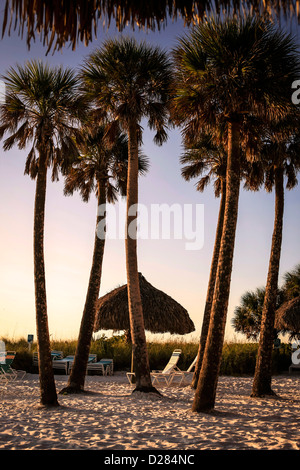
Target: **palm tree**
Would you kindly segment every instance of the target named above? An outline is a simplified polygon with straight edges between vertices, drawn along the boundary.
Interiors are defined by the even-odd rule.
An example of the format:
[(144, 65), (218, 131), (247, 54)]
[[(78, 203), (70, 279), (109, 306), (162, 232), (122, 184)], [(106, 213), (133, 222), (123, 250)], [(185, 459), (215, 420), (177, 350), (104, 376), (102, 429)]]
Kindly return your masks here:
[[(79, 191), (84, 202), (88, 202), (92, 193), (96, 193), (97, 201), (96, 234), (95, 233), (93, 258), (85, 304), (84, 308), (73, 366), (71, 370), (67, 386), (60, 391), (61, 394), (70, 393), (78, 393), (84, 391), (86, 370), (93, 331), (100, 287), (105, 243), (106, 209), (106, 204), (116, 202), (118, 194), (126, 196), (126, 189), (128, 158), (128, 143), (125, 134), (119, 134), (111, 146), (106, 142), (104, 136), (105, 132), (103, 124), (93, 132), (87, 133), (81, 157), (73, 165), (65, 180), (65, 195), (73, 194), (75, 190)], [(147, 171), (147, 159), (140, 155), (139, 164), (139, 170), (142, 175)]]
[[(261, 287), (251, 291), (246, 291), (242, 296), (239, 304), (234, 311), (234, 316), (232, 320), (232, 325), (235, 331), (244, 334), (248, 340), (249, 339), (257, 340), (260, 334), (262, 313), (264, 305), (265, 287)], [(277, 290), (275, 310), (279, 309), (284, 303), (297, 297), (300, 295), (300, 266), (298, 263), (293, 270), (284, 273), (282, 286)], [(273, 334), (277, 336), (280, 332), (284, 333), (289, 330), (278, 330)], [(289, 332), (292, 336), (292, 331)]]
[(136, 378), (136, 390), (148, 392), (156, 389), (152, 386), (149, 365), (139, 284), (136, 234), (138, 194), (138, 155), (142, 134), (141, 120), (147, 117), (149, 127), (156, 131), (154, 141), (158, 144), (162, 144), (167, 138), (166, 125), (168, 117), (168, 103), (170, 96), (170, 88), (172, 81), (171, 65), (165, 53), (158, 48), (149, 46), (144, 43), (138, 44), (132, 39), (126, 37), (119, 40), (107, 40), (102, 47), (90, 55), (83, 69), (83, 78), (89, 95), (93, 98), (100, 118), (106, 117), (112, 122), (107, 128), (107, 133), (112, 139), (116, 130), (120, 128), (127, 133), (129, 154), (127, 188), (126, 247), (126, 263), (131, 334)]
[(217, 145), (214, 141), (215, 139), (212, 134), (205, 133), (199, 137), (195, 144), (189, 145), (186, 144), (186, 150), (180, 160), (184, 166), (181, 173), (185, 180), (189, 181), (190, 179), (201, 176), (205, 170), (207, 175), (202, 176), (196, 185), (196, 189), (203, 193), (205, 188), (214, 177), (214, 190), (216, 198), (221, 195), (214, 247), (206, 298), (199, 345), (196, 364), (191, 387), (196, 388), (201, 368), (210, 319), (210, 314), (215, 287), (215, 283), (224, 218), (225, 203), (226, 195), (226, 152), (222, 144)]
[(290, 87), (299, 72), (299, 64), (296, 44), (289, 35), (275, 29), (273, 25), (256, 18), (247, 17), (241, 20), (228, 18), (223, 21), (219, 19), (211, 19), (194, 29), (189, 36), (182, 38), (174, 52), (174, 57), (177, 68), (177, 90), (174, 102), (178, 122), (185, 126), (183, 131), (190, 135), (195, 134), (205, 126), (217, 126), (221, 123), (226, 123), (228, 148), (227, 153), (226, 196), (224, 222), (210, 323), (201, 370), (192, 408), (195, 412), (211, 410), (214, 406), (223, 345), (229, 297), (237, 220), (241, 171), (240, 153), (241, 139), (241, 127), (247, 115), (259, 116), (265, 120), (278, 119), (291, 108)]
[(300, 295), (300, 263), (295, 266), (295, 267), (292, 271), (286, 272), (283, 277), (284, 281), (283, 289), (285, 293), (285, 300), (290, 300)]
[(275, 187), (275, 209), (274, 224), (266, 288), (262, 313), (261, 326), (257, 358), (251, 397), (262, 397), (266, 395), (274, 395), (271, 385), (272, 373), (272, 353), (274, 337), (275, 312), (277, 305), (278, 282), (283, 228), (284, 202), (284, 174), (287, 178), (286, 188), (291, 189), (297, 184), (296, 174), (300, 167), (300, 143), (298, 131), (298, 119), (296, 111), (296, 116), (290, 116), (284, 121), (270, 127), (268, 138), (265, 139), (262, 149), (262, 156), (267, 167), (266, 172), (266, 181), (265, 186), (267, 191), (271, 191), (273, 186)]
[[(248, 291), (243, 294), (241, 298), (240, 305), (237, 306), (234, 311), (234, 316), (232, 320), (232, 325), (235, 331), (245, 334), (246, 338), (249, 339), (257, 340), (259, 336), (261, 327), (261, 321), (264, 302), (265, 294), (265, 287), (256, 289), (253, 291)], [(276, 300), (276, 309), (282, 305), (284, 298), (284, 290), (278, 289)]]
[(26, 63), (24, 67), (17, 65), (15, 69), (11, 67), (3, 78), (6, 86), (6, 100), (0, 109), (0, 139), (7, 133), (11, 134), (4, 142), (4, 150), (8, 150), (16, 143), (20, 149), (25, 149), (27, 144), (31, 143), (31, 148), (28, 154), (26, 162), (25, 173), (36, 179), (36, 185), (34, 215), (34, 269), (36, 316), (41, 398), (41, 405), (58, 405), (57, 396), (53, 374), (48, 326), (44, 258), (44, 235), (45, 201), (48, 168), (52, 167), (52, 179), (57, 179), (59, 169), (64, 172), (74, 156), (78, 155), (76, 141), (80, 141), (81, 135), (78, 129), (79, 119), (85, 115), (87, 108), (87, 103), (79, 93), (79, 82), (71, 69), (51, 68), (41, 62), (32, 61)]

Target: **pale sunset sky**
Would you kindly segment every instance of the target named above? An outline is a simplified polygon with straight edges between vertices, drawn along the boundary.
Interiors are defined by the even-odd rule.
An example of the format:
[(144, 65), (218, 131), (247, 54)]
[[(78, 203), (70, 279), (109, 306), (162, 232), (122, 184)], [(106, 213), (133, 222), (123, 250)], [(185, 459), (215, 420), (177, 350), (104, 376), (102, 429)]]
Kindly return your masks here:
[[(204, 193), (197, 192), (193, 182), (186, 182), (182, 179), (179, 158), (182, 152), (180, 129), (170, 129), (168, 142), (161, 147), (155, 146), (152, 139), (154, 134), (145, 127), (143, 151), (149, 157), (151, 165), (148, 175), (140, 178), (139, 202), (150, 208), (150, 204), (191, 204), (194, 208), (198, 203), (204, 206), (204, 242), (202, 248), (192, 251), (186, 250), (186, 240), (139, 240), (139, 270), (151, 284), (167, 293), (186, 308), (195, 325), (196, 331), (184, 337), (198, 340), (200, 334), (219, 206), (219, 200), (215, 198), (211, 185)], [(63, 195), (63, 178), (57, 183), (52, 183), (49, 176), (46, 201), (45, 246), (46, 278), (50, 339), (77, 339), (84, 304), (92, 257), (96, 215), (96, 199), (92, 197), (89, 203), (83, 203), (78, 193), (69, 198)], [(0, 337), (18, 338), (33, 334), (36, 340), (33, 264), (33, 218), (35, 182), (24, 174), (26, 151), (21, 151), (16, 147), (4, 153), (0, 141), (0, 218), (1, 222), (0, 243)], [(274, 206), (274, 193), (268, 194), (263, 191), (252, 193), (241, 189), (239, 213), (230, 298), (226, 331), (226, 340), (243, 339), (234, 333), (231, 324), (234, 310), (244, 292), (264, 286), (266, 282), (273, 226)], [(119, 33), (112, 26), (108, 32), (99, 28), (98, 37), (87, 48), (80, 44), (75, 51), (67, 47), (61, 51), (45, 56), (46, 51), (38, 37), (28, 50), (26, 44), (16, 33), (4, 37), (0, 43), (0, 74), (4, 74), (8, 68), (18, 63), (23, 64), (28, 59), (42, 59), (54, 65), (62, 64), (77, 69), (82, 65), (84, 58), (106, 38), (127, 34), (169, 50), (176, 46), (176, 38), (187, 31), (181, 21), (171, 22), (162, 32), (134, 32), (130, 30)], [(286, 191), (283, 239), (280, 276), (300, 262), (300, 190), (299, 186), (292, 191)], [(125, 253), (124, 240), (108, 240), (105, 250), (100, 296), (126, 282)], [(0, 11), (1, 25), (3, 14), (2, 1)]]

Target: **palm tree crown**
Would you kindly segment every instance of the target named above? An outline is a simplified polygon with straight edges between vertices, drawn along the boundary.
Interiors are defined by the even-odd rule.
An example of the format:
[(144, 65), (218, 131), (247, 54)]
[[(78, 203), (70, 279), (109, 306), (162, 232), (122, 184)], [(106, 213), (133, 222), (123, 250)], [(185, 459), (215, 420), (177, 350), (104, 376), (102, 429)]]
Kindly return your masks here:
[(46, 152), (47, 166), (52, 166), (52, 178), (57, 179), (59, 168), (64, 172), (70, 162), (70, 158), (79, 153), (74, 138), (78, 141), (82, 140), (78, 125), (79, 121), (87, 113), (87, 102), (80, 93), (78, 79), (70, 68), (64, 69), (60, 67), (52, 68), (40, 61), (33, 61), (26, 63), (24, 67), (17, 65), (15, 69), (11, 67), (3, 78), (6, 85), (6, 100), (0, 109), (0, 138), (8, 131), (11, 135), (4, 142), (4, 149), (8, 150), (16, 143), (21, 150), (25, 148), (30, 142), (32, 145), (26, 161), (25, 173), (35, 178), (38, 166), (38, 157), (35, 150)]
[[(193, 135), (200, 127), (243, 117), (252, 114), (271, 119), (282, 117), (290, 106), (290, 87), (294, 79), (299, 76), (300, 68), (296, 43), (291, 36), (277, 29), (270, 23), (254, 17), (247, 17), (241, 20), (236, 20), (229, 18), (222, 21), (218, 18), (212, 19), (194, 28), (190, 34), (182, 38), (174, 52), (174, 58), (177, 69), (177, 91), (175, 100), (176, 110), (174, 117), (177, 122), (186, 125), (186, 134)], [(190, 110), (187, 116), (186, 109)]]
[(111, 129), (119, 123), (124, 130), (128, 130), (131, 120), (139, 123), (144, 117), (148, 118), (149, 127), (156, 130), (155, 142), (161, 144), (167, 139), (165, 126), (168, 116), (168, 109), (166, 105), (170, 99), (171, 73), (171, 66), (165, 53), (156, 47), (151, 47), (143, 42), (138, 44), (132, 38), (122, 38), (117, 41), (111, 40), (106, 41), (102, 47), (89, 56), (83, 68), (83, 78), (87, 89), (87, 93), (95, 99), (95, 103), (100, 115), (113, 117), (115, 121), (110, 125)]
[(294, 269), (289, 272), (284, 273), (284, 284), (283, 288), (285, 292), (285, 296), (287, 300), (289, 300), (299, 296), (300, 294), (300, 263), (296, 265)]
[[(66, 195), (73, 194), (74, 190), (78, 190), (83, 200), (87, 203), (91, 194), (94, 193), (98, 196), (99, 187), (98, 183), (103, 179), (105, 191), (105, 199), (109, 202), (116, 202), (118, 191), (122, 195), (126, 195), (126, 177), (128, 157), (128, 145), (126, 136), (122, 133), (117, 137), (113, 145), (108, 147), (104, 139), (104, 127), (100, 126), (93, 132), (88, 132), (84, 143), (81, 147), (82, 153), (79, 158), (75, 161), (66, 177), (64, 192)], [(112, 178), (115, 184), (111, 182)]]
[[(181, 172), (183, 178), (187, 181), (198, 177), (200, 178), (196, 184), (196, 189), (201, 192), (203, 192), (206, 186), (214, 179), (214, 190), (216, 198), (220, 196), (222, 187), (222, 181), (224, 181), (226, 177), (226, 151), (222, 143), (216, 143), (212, 134), (208, 133), (202, 133), (198, 139), (193, 143), (185, 143), (184, 153), (180, 156), (180, 162), (183, 166)], [(203, 177), (204, 171), (206, 173)]]
[[(88, 202), (91, 194), (95, 193), (98, 197), (99, 186), (99, 182), (103, 180), (105, 191), (105, 198), (108, 203), (113, 203), (117, 201), (118, 195), (125, 196), (127, 183), (128, 155), (128, 140), (125, 134), (121, 133), (117, 135), (113, 143), (109, 144), (105, 138), (105, 126), (101, 125), (95, 130), (87, 131), (84, 142), (80, 147), (81, 151), (80, 157), (74, 162), (65, 179), (65, 186), (64, 191), (65, 195), (73, 194), (74, 190), (78, 190), (84, 202)], [(144, 175), (148, 170), (149, 166), (147, 157), (140, 153), (139, 158), (139, 174)]]

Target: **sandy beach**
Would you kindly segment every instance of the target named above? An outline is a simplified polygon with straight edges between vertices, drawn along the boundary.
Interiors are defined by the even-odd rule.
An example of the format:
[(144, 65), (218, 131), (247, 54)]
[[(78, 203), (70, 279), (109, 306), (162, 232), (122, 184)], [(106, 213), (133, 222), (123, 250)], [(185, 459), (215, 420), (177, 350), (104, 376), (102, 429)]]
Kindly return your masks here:
[[(152, 394), (131, 393), (132, 387), (128, 384), (125, 373), (117, 371), (113, 377), (88, 376), (86, 380), (87, 394), (59, 396), (60, 407), (53, 409), (44, 409), (39, 406), (39, 383), (37, 375), (28, 374), (23, 378), (10, 383), (0, 391), (0, 449), (21, 450), (187, 450), (300, 450), (300, 376), (277, 375), (273, 380), (273, 388), (281, 399), (268, 398), (259, 400), (250, 398), (252, 377), (220, 377), (215, 412), (208, 414), (194, 414), (190, 410), (194, 392), (189, 386), (182, 387), (177, 385), (159, 388), (163, 396), (160, 398)], [(55, 378), (58, 392), (67, 383), (67, 377), (58, 374)]]

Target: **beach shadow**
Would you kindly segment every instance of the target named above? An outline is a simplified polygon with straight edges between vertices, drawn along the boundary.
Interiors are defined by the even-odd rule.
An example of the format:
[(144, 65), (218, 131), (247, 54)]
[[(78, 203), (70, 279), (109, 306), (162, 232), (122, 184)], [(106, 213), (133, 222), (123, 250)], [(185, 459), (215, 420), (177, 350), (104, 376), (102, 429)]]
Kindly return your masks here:
[(300, 399), (297, 398), (287, 397), (276, 395), (264, 395), (266, 396), (259, 397), (255, 397), (249, 396), (249, 399), (258, 402), (256, 403), (264, 402), (266, 401), (271, 403), (274, 402), (284, 402), (293, 404), (294, 403), (300, 403)]
[(230, 420), (235, 419), (245, 419), (245, 415), (242, 414), (237, 412), (231, 411), (225, 411), (216, 409), (208, 410), (209, 411), (193, 412), (191, 408), (186, 411), (192, 416), (203, 416), (210, 417), (222, 418)]
[(244, 415), (241, 414), (236, 412), (230, 411), (226, 411), (215, 409), (207, 412), (201, 412), (201, 414), (202, 414), (219, 418), (230, 419), (244, 419)]

